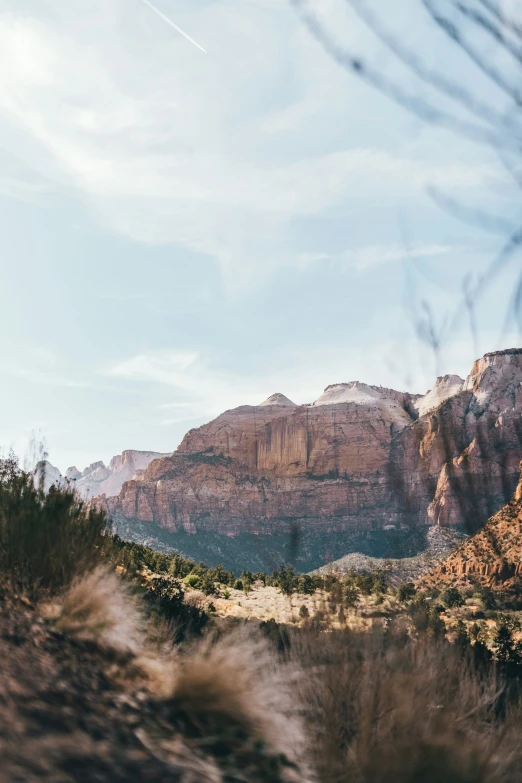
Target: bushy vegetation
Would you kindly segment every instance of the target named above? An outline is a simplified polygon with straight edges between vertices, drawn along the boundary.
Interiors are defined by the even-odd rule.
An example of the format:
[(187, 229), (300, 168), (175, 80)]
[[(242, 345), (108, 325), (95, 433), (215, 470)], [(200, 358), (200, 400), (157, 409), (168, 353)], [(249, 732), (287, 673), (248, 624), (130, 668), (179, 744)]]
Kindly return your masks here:
[(11, 455), (6, 459), (0, 461), (0, 579), (12, 589), (31, 595), (44, 592), (55, 593), (63, 589), (79, 576), (103, 561), (110, 547), (109, 539), (106, 535), (107, 523), (103, 513), (87, 506), (69, 489), (58, 489), (53, 486), (47, 494), (34, 481), (32, 476), (21, 469), (15, 456)]

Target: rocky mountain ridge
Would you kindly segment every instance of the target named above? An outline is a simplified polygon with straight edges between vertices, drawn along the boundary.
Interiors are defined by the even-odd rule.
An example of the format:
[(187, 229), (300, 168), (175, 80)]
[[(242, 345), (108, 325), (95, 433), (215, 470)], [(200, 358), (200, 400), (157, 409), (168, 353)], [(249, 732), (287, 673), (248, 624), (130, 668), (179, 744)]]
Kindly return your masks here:
[(38, 482), (42, 483), (43, 488), (46, 492), (52, 485), (63, 486), (67, 483), (74, 487), (81, 497), (87, 500), (103, 494), (111, 495), (117, 495), (125, 482), (134, 479), (139, 479), (144, 471), (153, 460), (168, 456), (168, 454), (150, 451), (126, 450), (112, 458), (107, 468), (102, 460), (93, 463), (80, 472), (75, 466), (67, 469), (64, 477), (58, 469), (46, 460), (39, 463), (34, 472)]
[(487, 354), (475, 363), (465, 382), (457, 376), (442, 376), (424, 397), (356, 382), (330, 385), (312, 405), (297, 405), (279, 393), (257, 406), (243, 406), (225, 412), (204, 426), (189, 431), (174, 454), (152, 462), (140, 478), (125, 482), (116, 497), (104, 496), (99, 501), (117, 521), (127, 526), (134, 521), (181, 535), (207, 533), (220, 536), (288, 534), (297, 537), (315, 530), (323, 543), (317, 553), (317, 565), (347, 554), (340, 543), (330, 552), (328, 540), (340, 541), (345, 533), (408, 529), (424, 525), (462, 525), (472, 533), (506, 502), (516, 487), (522, 448), (522, 348)]

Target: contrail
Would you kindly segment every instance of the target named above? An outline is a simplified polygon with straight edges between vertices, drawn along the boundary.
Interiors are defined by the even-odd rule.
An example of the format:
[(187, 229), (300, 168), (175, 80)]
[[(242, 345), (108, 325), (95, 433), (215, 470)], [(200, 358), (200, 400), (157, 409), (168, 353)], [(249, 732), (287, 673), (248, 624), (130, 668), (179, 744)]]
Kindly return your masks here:
[(148, 0), (141, 0), (146, 5), (168, 24), (204, 53), (207, 54), (207, 51), (202, 47), (193, 39), (179, 27), (168, 17), (164, 14), (157, 8)]

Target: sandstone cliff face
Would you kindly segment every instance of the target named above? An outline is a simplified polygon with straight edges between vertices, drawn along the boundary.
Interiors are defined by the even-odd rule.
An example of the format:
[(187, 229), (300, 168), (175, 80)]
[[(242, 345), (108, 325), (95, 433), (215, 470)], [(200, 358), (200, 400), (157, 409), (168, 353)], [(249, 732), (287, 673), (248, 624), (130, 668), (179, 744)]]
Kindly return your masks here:
[(488, 520), (482, 529), (450, 555), (441, 565), (420, 581), (421, 587), (442, 586), (464, 586), (474, 582), (493, 587), (505, 587), (522, 576), (522, 475), (512, 500)]
[(176, 453), (151, 463), (139, 479), (126, 482), (117, 497), (100, 499), (116, 517), (154, 522), (173, 531), (207, 530), (231, 535), (245, 531), (256, 533), (289, 530), (296, 526), (326, 530), (378, 529), (392, 525), (464, 525), (476, 529), (511, 496), (515, 488), (521, 455), (522, 349), (487, 355), (476, 363), (466, 382), (455, 376), (440, 378), (432, 391), (422, 397), (355, 382), (330, 386), (313, 405), (298, 406), (279, 393), (258, 406), (242, 406), (187, 434)]
[(391, 446), (390, 465), (404, 512), (411, 510), (417, 522), (441, 525), (465, 524), (470, 532), (474, 532), (511, 497), (517, 485), (519, 460), (522, 455), (522, 350), (516, 349), (487, 355), (475, 363), (469, 376), (458, 393), (421, 417), (398, 437)]

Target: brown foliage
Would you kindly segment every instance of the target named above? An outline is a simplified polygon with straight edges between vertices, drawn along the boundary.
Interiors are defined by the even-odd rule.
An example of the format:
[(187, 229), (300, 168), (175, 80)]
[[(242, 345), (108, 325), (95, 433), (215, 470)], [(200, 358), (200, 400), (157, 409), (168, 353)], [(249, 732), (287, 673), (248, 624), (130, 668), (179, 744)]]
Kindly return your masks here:
[(394, 632), (353, 633), (345, 631), (322, 634), (301, 632), (293, 639), (293, 656), (307, 674), (300, 681), (300, 690), (309, 729), (313, 762), (322, 783), (382, 783), (392, 781), (396, 783), (476, 783), (480, 781), (511, 783), (520, 780), (522, 765), (519, 737), (520, 708), (516, 706), (500, 715), (502, 686), (494, 671), (480, 671), (469, 655), (449, 643), (423, 637), (414, 641), (401, 629)]

